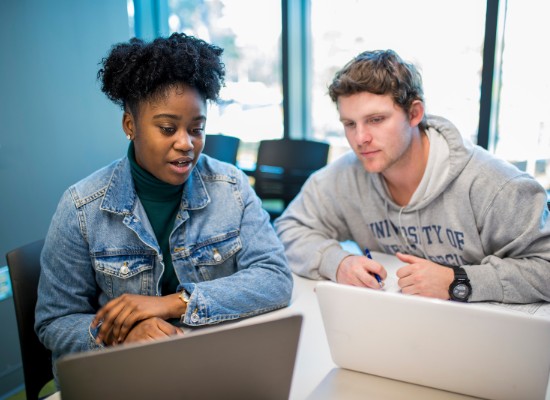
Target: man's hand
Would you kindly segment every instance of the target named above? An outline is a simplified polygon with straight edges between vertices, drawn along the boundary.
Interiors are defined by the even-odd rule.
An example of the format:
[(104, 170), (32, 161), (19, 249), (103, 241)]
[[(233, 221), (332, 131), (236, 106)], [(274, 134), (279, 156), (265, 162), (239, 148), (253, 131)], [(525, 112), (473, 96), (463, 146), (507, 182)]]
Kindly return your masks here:
[(375, 261), (364, 256), (355, 256), (351, 255), (344, 258), (338, 267), (336, 276), (337, 282), (350, 285), (368, 287), (375, 289), (380, 289), (380, 285), (373, 275), (378, 274), (384, 281), (387, 277), (387, 273), (383, 266)]
[(124, 343), (147, 341), (160, 339), (168, 336), (181, 335), (184, 333), (182, 329), (171, 324), (162, 319), (155, 317), (138, 322), (130, 331), (126, 337)]
[(110, 301), (102, 308), (97, 313), (91, 325), (94, 329), (101, 321), (102, 323), (96, 338), (97, 343), (115, 344), (124, 342), (127, 335), (134, 326), (141, 321), (154, 317), (162, 319), (177, 318), (185, 312), (185, 306), (176, 294), (161, 297), (130, 294), (125, 294)]
[(403, 294), (412, 294), (441, 299), (446, 300), (450, 298), (448, 291), (450, 285), (454, 279), (454, 273), (452, 269), (422, 258), (401, 253), (395, 253), (399, 260), (408, 264), (397, 270), (398, 284)]

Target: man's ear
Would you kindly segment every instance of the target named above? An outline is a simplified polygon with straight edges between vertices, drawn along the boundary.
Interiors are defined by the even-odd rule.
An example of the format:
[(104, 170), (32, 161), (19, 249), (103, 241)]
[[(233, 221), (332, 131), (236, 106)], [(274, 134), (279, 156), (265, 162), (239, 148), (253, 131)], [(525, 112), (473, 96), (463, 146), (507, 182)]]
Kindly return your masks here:
[(409, 119), (410, 125), (415, 127), (419, 125), (422, 120), (424, 116), (425, 109), (424, 108), (424, 104), (423, 102), (419, 100), (415, 100), (411, 105), (409, 112)]
[(133, 116), (130, 112), (126, 111), (123, 113), (122, 122), (122, 127), (125, 133), (128, 140), (133, 140), (135, 137), (135, 125), (136, 127), (135, 121)]

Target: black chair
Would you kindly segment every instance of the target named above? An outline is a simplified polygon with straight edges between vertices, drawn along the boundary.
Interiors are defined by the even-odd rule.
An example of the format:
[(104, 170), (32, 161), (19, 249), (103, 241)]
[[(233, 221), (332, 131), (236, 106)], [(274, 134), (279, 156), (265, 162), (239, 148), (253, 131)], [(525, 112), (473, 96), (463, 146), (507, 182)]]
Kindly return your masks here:
[(40, 272), (40, 254), (44, 243), (42, 239), (15, 249), (7, 253), (6, 258), (12, 285), (13, 297), (22, 359), (25, 388), (27, 399), (38, 399), (40, 392), (44, 385), (53, 379), (51, 352), (42, 345), (34, 331), (35, 313), (35, 308), (37, 300), (37, 289)]
[(220, 134), (207, 134), (205, 140), (205, 145), (203, 151), (206, 154), (221, 161), (227, 162), (236, 165), (238, 151), (240, 143), (240, 139), (236, 137)]
[(279, 216), (300, 191), (303, 185), (310, 175), (327, 164), (330, 145), (328, 143), (310, 140), (278, 139), (280, 140), (260, 140), (255, 171), (253, 172), (254, 182), (254, 188), (258, 196), (263, 200), (279, 199), (283, 206), (276, 208), (265, 207), (270, 214), (272, 220)]

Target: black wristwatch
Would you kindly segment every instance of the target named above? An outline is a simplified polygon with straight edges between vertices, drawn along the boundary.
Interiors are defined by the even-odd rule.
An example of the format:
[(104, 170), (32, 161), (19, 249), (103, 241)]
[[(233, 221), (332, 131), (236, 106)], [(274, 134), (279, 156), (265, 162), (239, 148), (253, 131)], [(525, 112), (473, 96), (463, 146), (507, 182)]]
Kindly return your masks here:
[(454, 274), (454, 279), (449, 288), (449, 294), (451, 299), (455, 301), (467, 302), (471, 294), (472, 290), (468, 277), (465, 270), (461, 267), (452, 267)]

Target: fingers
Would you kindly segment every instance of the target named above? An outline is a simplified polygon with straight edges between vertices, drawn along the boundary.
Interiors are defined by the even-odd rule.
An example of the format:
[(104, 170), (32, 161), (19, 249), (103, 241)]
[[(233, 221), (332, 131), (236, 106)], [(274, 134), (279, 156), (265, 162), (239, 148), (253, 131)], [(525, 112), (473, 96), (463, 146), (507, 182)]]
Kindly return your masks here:
[(370, 265), (370, 271), (373, 273), (377, 274), (382, 280), (386, 280), (387, 278), (387, 272), (385, 268), (380, 264), (376, 262), (371, 262)]
[(416, 263), (424, 261), (424, 259), (416, 256), (399, 252), (398, 251), (395, 255), (399, 260), (409, 264)]
[[(363, 286), (368, 287), (374, 289), (380, 289), (381, 285), (375, 277), (375, 276), (368, 272), (364, 271), (363, 272), (363, 273), (358, 274), (358, 279), (360, 283), (360, 284), (356, 286)], [(382, 284), (383, 286), (383, 281)]]
[(181, 335), (185, 332), (179, 327), (177, 327), (163, 320), (159, 319), (158, 322), (159, 322), (158, 326), (161, 331), (166, 335), (169, 336), (177, 335), (180, 334)]
[(92, 327), (97, 326), (101, 321), (101, 325), (98, 331), (96, 338), (96, 343), (111, 343), (116, 342), (117, 338), (113, 335), (112, 330), (113, 325), (116, 319), (123, 308), (124, 304), (118, 298), (111, 301), (98, 311), (94, 320), (92, 323)]
[[(412, 264), (408, 264), (400, 268), (396, 271), (396, 275), (398, 278), (398, 284), (403, 294), (417, 294), (415, 289), (417, 284), (418, 274), (415, 273), (418, 267)], [(408, 257), (408, 256), (401, 253), (396, 253), (404, 256), (401, 260), (402, 261), (408, 262), (404, 260), (405, 256)]]
[(337, 271), (337, 282), (356, 286), (367, 287), (376, 289), (380, 289), (381, 285), (375, 277), (377, 273), (382, 280), (387, 279), (387, 273), (382, 265), (373, 260), (363, 256), (348, 256), (341, 262)]
[(135, 323), (139, 321), (139, 317), (134, 311), (128, 307), (124, 307), (121, 311), (116, 317), (112, 325), (112, 332), (113, 336), (119, 343), (123, 342), (127, 334)]
[(414, 294), (420, 294), (418, 291), (419, 287), (420, 286), (416, 285), (412, 276), (409, 275), (404, 278), (400, 278), (398, 281), (398, 285), (401, 289), (401, 293), (413, 295)]
[(386, 271), (382, 268), (370, 268), (366, 265), (361, 265), (353, 272), (357, 282), (356, 286), (363, 286), (380, 290), (381, 286), (377, 279), (376, 280), (375, 274), (379, 274), (378, 275), (382, 281), (387, 275)]
[(133, 342), (155, 340), (175, 335), (183, 335), (183, 329), (176, 327), (165, 321), (157, 317), (153, 317), (142, 321), (135, 325), (130, 331), (126, 337), (124, 343), (129, 343)]
[[(398, 285), (401, 289), (401, 292), (405, 294), (418, 295), (435, 298), (448, 299), (448, 288), (452, 279), (452, 270), (425, 259), (419, 259), (421, 261), (406, 265), (398, 270), (396, 274), (398, 278)], [(416, 259), (419, 258), (412, 256)]]
[(99, 310), (92, 324), (92, 327), (102, 321), (101, 327), (99, 328), (96, 340), (99, 343), (108, 341), (114, 343), (123, 341), (128, 333), (135, 323), (148, 317), (142, 309), (141, 302), (147, 302), (146, 296), (132, 295), (126, 294), (112, 300)]
[(156, 317), (162, 320), (169, 318), (174, 314), (181, 315), (170, 309), (177, 308), (177, 312), (181, 308), (180, 301), (173, 301), (174, 295), (161, 297), (130, 294), (125, 294), (110, 301), (102, 308), (97, 313), (92, 323), (92, 328), (97, 327), (101, 321), (96, 339), (97, 343), (117, 343), (125, 341), (126, 337), (136, 324), (149, 318)]

